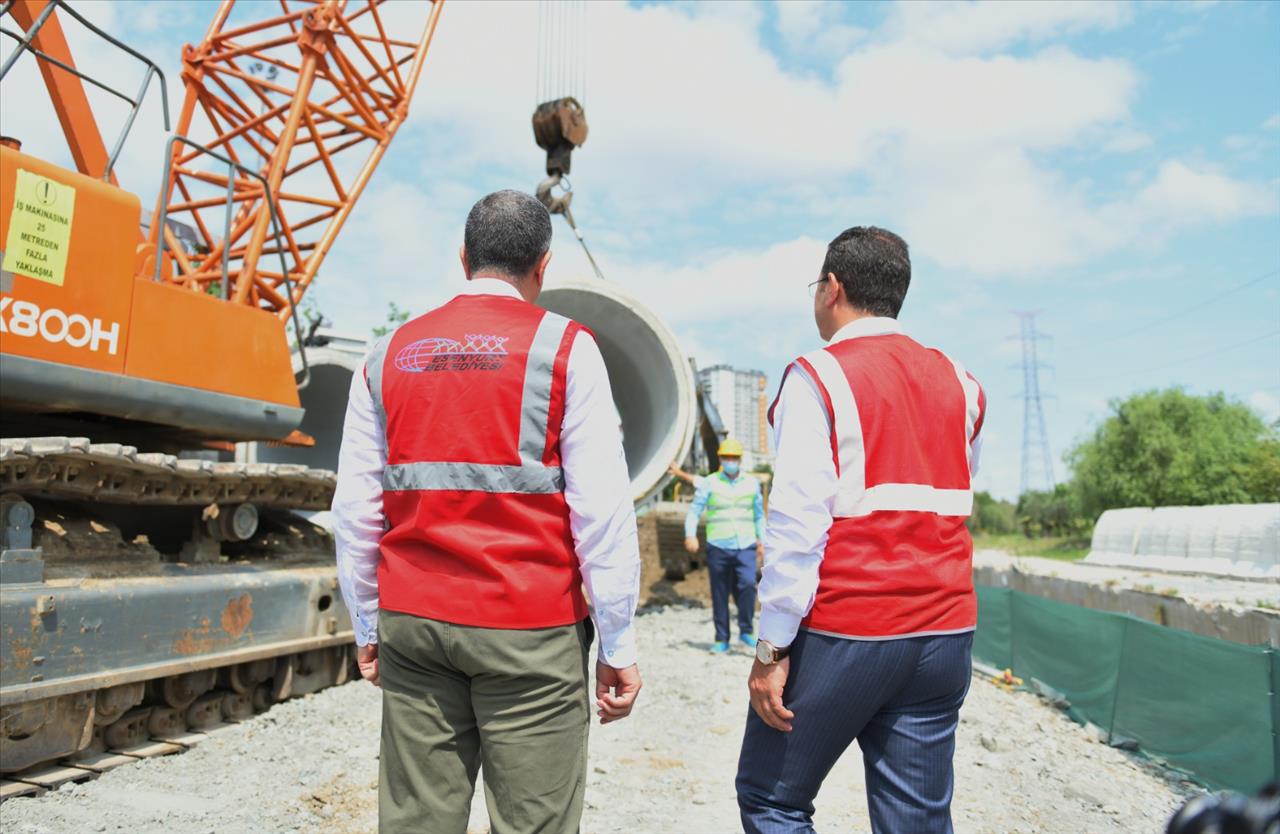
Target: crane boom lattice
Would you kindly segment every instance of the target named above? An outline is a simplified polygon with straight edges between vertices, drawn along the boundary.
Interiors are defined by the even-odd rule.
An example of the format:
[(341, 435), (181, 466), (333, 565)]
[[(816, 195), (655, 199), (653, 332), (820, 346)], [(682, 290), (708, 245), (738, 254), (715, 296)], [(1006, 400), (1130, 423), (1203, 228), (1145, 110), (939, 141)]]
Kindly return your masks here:
[[(201, 293), (217, 290), (235, 302), (269, 310), (286, 319), (312, 283), (326, 255), (397, 130), (403, 123), (441, 10), (441, 0), (422, 5), (373, 0), (280, 1), (281, 14), (265, 19), (248, 3), (244, 21), (237, 20), (235, 0), (224, 0), (202, 43), (183, 48), (183, 72), (186, 94), (176, 131), (262, 175), (275, 198), (281, 222), (280, 244), (273, 233), (269, 207), (260, 182), (204, 160), (201, 150), (178, 146), (169, 162), (168, 192), (160, 195), (170, 220), (165, 227), (166, 279)], [(278, 246), (284, 249), (289, 281), (279, 271)], [(408, 31), (421, 33), (412, 41), (387, 34)], [(152, 228), (150, 243), (155, 246), (160, 229)], [(405, 15), (422, 18), (407, 27)]]

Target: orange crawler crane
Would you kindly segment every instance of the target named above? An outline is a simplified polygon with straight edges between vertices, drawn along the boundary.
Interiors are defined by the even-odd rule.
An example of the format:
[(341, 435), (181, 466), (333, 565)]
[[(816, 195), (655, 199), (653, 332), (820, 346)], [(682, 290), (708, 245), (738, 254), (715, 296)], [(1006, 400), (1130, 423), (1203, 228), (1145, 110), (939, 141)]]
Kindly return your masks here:
[[(334, 576), (331, 539), (292, 511), (326, 509), (334, 487), (331, 471), (230, 461), (232, 441), (257, 439), (307, 445), (297, 390), (307, 382), (305, 357), (296, 375), (288, 339), (304, 343), (296, 309), (407, 113), (440, 12), (440, 0), (412, 4), (367, 0), (279, 0), (279, 14), (266, 20), (259, 5), (223, 1), (202, 42), (182, 50), (185, 99), (163, 159), (163, 186), (151, 212), (116, 182), (115, 164), (149, 89), (159, 88), (169, 129), (165, 77), (154, 63), (101, 30), (61, 0), (0, 1), (0, 34), (7, 38), (0, 83), (19, 59), (37, 63), (75, 163), (74, 172), (40, 157), (56, 149), (22, 147), (22, 123), (0, 124), (0, 161), (0, 405), (5, 437), (0, 446), (0, 768), (10, 781), (6, 795), (40, 783), (39, 767), (60, 759), (84, 762), (218, 722), (342, 680), (351, 673), (351, 634)], [(132, 97), (101, 81), (101, 68), (76, 66), (62, 24), (82, 26), (143, 70), (140, 90)], [(128, 117), (110, 152), (89, 105), (86, 83), (127, 103)]]

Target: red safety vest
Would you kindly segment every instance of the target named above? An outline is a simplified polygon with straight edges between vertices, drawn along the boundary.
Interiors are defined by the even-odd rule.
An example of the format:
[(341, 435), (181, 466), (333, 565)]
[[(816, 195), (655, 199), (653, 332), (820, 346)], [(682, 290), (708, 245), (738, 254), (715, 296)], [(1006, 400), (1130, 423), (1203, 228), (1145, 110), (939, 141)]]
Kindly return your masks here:
[(381, 608), (469, 626), (527, 629), (567, 625), (587, 617), (570, 524), (559, 451), (569, 353), (581, 325), (521, 300), (494, 296), (463, 296), (403, 325), (373, 348), (364, 370), (386, 434), (387, 459), (383, 480), (383, 505), (389, 528), (382, 538), (378, 575)]
[(976, 380), (942, 352), (924, 347), (903, 334), (887, 334), (844, 339), (798, 359), (787, 371), (808, 376), (822, 397), (830, 420), (832, 451), (838, 477), (838, 488), (815, 600), (803, 626), (815, 631), (853, 638), (881, 639), (963, 632), (976, 626), (976, 600), (971, 573), (972, 541), (965, 523), (972, 509), (971, 450), (984, 418), (985, 396)]

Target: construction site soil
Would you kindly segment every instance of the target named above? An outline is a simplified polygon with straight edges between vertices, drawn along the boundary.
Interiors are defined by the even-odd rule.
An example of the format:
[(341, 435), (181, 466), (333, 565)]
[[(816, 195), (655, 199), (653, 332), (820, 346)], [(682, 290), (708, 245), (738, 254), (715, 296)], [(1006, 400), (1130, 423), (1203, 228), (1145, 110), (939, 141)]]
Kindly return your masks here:
[[(8, 834), (61, 834), (65, 832), (136, 832), (140, 834), (206, 834), (232, 832), (312, 832), (362, 834), (376, 830), (376, 790), (381, 692), (364, 682), (355, 682), (282, 704), (244, 723), (217, 730), (184, 754), (145, 760), (109, 771), (93, 782), (66, 785), (41, 797), (12, 799), (0, 806), (0, 828)], [(586, 805), (582, 827), (585, 832), (729, 832), (739, 830), (733, 780), (747, 703), (745, 681), (751, 659), (744, 648), (727, 656), (709, 656), (710, 610), (691, 603), (649, 607), (638, 619), (644, 687), (634, 716), (617, 724), (592, 727)], [(1194, 788), (1172, 773), (1099, 742), (1093, 734), (1029, 693), (1005, 690), (976, 676), (960, 720), (953, 811), (957, 832), (979, 834), (1159, 834), (1172, 811)], [(816, 826), (823, 831), (868, 831), (861, 758), (855, 746), (833, 770), (817, 800)], [(481, 791), (477, 791), (470, 831), (488, 832)], [(669, 589), (672, 597), (695, 592), (695, 574)]]

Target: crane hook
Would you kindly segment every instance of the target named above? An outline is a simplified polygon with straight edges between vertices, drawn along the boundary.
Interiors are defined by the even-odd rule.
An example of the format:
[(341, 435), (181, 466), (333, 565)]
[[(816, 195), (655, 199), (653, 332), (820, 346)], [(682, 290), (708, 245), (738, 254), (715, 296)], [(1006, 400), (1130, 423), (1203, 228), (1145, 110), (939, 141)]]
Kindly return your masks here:
[[(550, 214), (567, 214), (573, 197), (571, 182), (561, 173), (557, 172), (549, 175), (540, 182), (536, 189), (536, 197), (547, 209)], [(553, 190), (557, 185), (562, 186), (563, 190), (561, 194), (554, 194)]]

